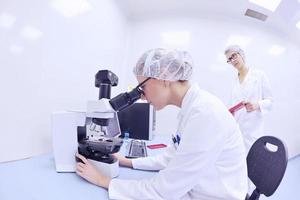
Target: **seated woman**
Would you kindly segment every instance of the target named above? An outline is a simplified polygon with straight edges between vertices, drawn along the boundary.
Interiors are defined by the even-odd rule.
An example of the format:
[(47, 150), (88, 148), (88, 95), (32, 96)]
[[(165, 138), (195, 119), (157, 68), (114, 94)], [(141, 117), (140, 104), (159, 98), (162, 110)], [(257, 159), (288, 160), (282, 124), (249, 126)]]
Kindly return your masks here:
[(150, 179), (133, 180), (111, 179), (105, 176), (81, 155), (77, 155), (84, 163), (77, 163), (77, 174), (94, 184), (104, 188), (108, 188), (109, 198), (114, 199), (199, 199), (203, 200), (214, 199), (240, 200), (245, 198), (247, 191), (247, 171), (245, 151), (240, 131), (234, 119), (220, 100), (209, 93), (199, 88), (197, 84), (190, 84), (189, 79), (191, 78), (193, 65), (190, 55), (184, 51), (160, 49), (147, 50), (141, 57), (133, 70), (139, 83), (146, 81), (142, 86), (144, 94), (142, 98), (146, 100), (154, 106), (157, 111), (168, 105), (175, 105), (181, 109), (178, 117), (179, 121), (173, 145), (169, 146), (163, 154), (152, 157), (129, 159), (118, 154), (114, 155), (120, 160), (120, 165), (145, 170), (161, 170)]

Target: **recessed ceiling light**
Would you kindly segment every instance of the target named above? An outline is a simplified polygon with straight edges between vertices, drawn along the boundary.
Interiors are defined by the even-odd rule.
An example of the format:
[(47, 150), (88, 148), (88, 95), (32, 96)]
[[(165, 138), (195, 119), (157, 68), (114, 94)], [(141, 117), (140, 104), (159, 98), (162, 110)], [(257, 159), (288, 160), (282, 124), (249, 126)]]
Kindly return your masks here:
[(186, 31), (171, 31), (169, 32), (164, 32), (161, 34), (162, 40), (164, 44), (174, 46), (178, 46), (187, 45), (190, 41), (190, 32)]
[(14, 44), (10, 46), (9, 49), (11, 53), (15, 54), (19, 54), (23, 52), (24, 48), (23, 47), (19, 45)]
[(250, 0), (248, 1), (257, 5), (272, 11), (273, 13), (276, 10), (281, 1), (282, 0)]
[(300, 20), (299, 20), (296, 25), (297, 28), (300, 29)]
[(2, 13), (0, 16), (0, 27), (6, 28), (7, 29), (11, 28), (14, 24), (16, 20), (16, 17), (10, 14), (6, 13)]
[(228, 39), (226, 45), (226, 46), (233, 45), (238, 45), (244, 48), (246, 46), (251, 42), (252, 38), (248, 37), (249, 36), (237, 35), (231, 35)]
[(285, 48), (281, 46), (277, 45), (272, 45), (270, 49), (268, 51), (269, 54), (274, 55), (278, 55), (282, 54), (285, 50)]
[(69, 18), (83, 14), (90, 10), (92, 7), (90, 3), (86, 0), (52, 0), (51, 4), (54, 9), (64, 16)]
[(23, 28), (21, 32), (21, 36), (25, 38), (26, 39), (31, 40), (35, 40), (39, 39), (42, 35), (43, 33), (38, 29), (34, 27), (30, 26), (27, 26)]

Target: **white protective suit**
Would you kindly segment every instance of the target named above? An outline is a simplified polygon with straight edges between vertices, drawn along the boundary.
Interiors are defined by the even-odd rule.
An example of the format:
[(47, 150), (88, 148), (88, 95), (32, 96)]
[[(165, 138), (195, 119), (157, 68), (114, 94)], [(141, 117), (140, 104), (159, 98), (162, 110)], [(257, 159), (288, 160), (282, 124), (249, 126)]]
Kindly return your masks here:
[(240, 132), (237, 123), (222, 102), (212, 95), (202, 90), (196, 85), (191, 85), (183, 100), (181, 110), (178, 116), (179, 120), (177, 134), (180, 135), (180, 144), (173, 144), (169, 146), (163, 154), (152, 157), (140, 158), (131, 160), (135, 169), (152, 170), (161, 170), (150, 179), (130, 180), (112, 179), (109, 186), (109, 198), (114, 199), (153, 199), (157, 200), (164, 199), (190, 199), (213, 200), (219, 199), (234, 200), (244, 200), (247, 192), (247, 171), (245, 150)]
[(253, 143), (260, 137), (264, 135), (264, 122), (263, 118), (264, 114), (271, 110), (272, 106), (272, 95), (269, 82), (266, 76), (263, 72), (259, 70), (249, 69), (249, 70), (244, 80), (241, 85), (238, 78), (236, 79), (235, 84), (232, 91), (231, 100), (231, 106), (235, 105), (242, 101), (258, 102), (260, 109), (255, 111), (249, 112), (244, 108), (236, 112), (234, 116), (238, 123), (241, 131), (243, 135), (244, 142), (246, 147), (246, 152), (248, 152)]

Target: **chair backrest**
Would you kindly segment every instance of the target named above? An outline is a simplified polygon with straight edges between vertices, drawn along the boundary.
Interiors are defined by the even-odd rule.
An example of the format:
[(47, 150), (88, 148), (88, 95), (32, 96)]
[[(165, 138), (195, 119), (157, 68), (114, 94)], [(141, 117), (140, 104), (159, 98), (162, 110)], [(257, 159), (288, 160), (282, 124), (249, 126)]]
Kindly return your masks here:
[[(249, 199), (258, 199), (260, 194), (264, 194), (266, 196), (271, 196), (275, 192), (279, 185), (284, 175), (287, 165), (288, 158), (287, 153), (285, 146), (281, 140), (275, 137), (271, 136), (264, 136), (255, 141), (255, 142), (251, 147), (247, 156), (248, 177), (249, 177), (256, 187), (255, 191), (253, 193)], [(273, 149), (275, 146), (276, 150)]]

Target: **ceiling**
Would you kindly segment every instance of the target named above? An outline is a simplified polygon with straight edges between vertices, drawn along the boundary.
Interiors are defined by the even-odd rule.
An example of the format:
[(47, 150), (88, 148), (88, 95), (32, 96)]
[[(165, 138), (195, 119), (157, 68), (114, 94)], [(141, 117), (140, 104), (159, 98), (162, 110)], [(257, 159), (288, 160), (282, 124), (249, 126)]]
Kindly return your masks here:
[[(298, 43), (300, 47), (300, 30), (296, 28), (296, 24), (300, 19), (300, 0), (282, 0), (275, 12), (273, 12), (249, 2), (248, 0), (115, 0), (129, 20), (136, 21), (157, 17), (173, 16), (182, 17), (189, 16), (231, 20), (238, 20), (243, 22), (247, 21), (251, 21), (258, 24), (260, 26), (265, 26), (272, 29), (281, 35), (283, 34), (288, 37), (292, 41)], [(248, 8), (262, 13), (268, 16), (267, 20), (264, 22), (243, 15)]]

